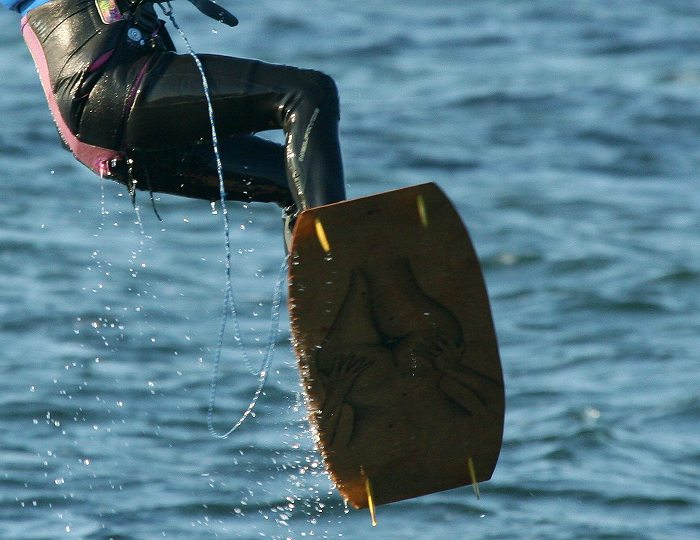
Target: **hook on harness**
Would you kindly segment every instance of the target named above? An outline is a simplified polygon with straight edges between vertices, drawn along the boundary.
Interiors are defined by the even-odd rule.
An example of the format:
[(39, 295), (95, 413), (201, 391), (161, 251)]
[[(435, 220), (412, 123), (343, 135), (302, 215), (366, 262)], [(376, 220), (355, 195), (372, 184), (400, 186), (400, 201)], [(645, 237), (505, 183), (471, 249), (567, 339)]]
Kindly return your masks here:
[[(238, 19), (228, 11), (211, 0), (187, 0), (203, 14), (211, 18), (231, 27), (238, 25)], [(158, 2), (165, 15), (168, 16), (172, 13), (172, 7), (169, 0), (165, 2)]]

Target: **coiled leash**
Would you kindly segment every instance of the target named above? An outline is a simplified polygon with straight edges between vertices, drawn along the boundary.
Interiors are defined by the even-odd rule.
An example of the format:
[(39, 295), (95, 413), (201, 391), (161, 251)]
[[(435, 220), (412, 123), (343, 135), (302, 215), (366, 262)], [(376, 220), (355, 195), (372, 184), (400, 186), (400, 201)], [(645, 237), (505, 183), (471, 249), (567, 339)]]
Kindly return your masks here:
[[(231, 255), (230, 230), (222, 165), (215, 123), (210, 89), (202, 63), (194, 51), (187, 37), (175, 19), (171, 4), (167, 1), (158, 4), (163, 13), (171, 22), (183, 40), (200, 73), (211, 127), (212, 145), (215, 157), (219, 183), (219, 195), (224, 226), (225, 244), (225, 268), (226, 286), (216, 353), (213, 366), (207, 415), (207, 425), (209, 433), (214, 437), (224, 439), (231, 435), (253, 412), (267, 379), (274, 354), (279, 328), (279, 322), (282, 287), (286, 277), (287, 256), (280, 267), (272, 302), (270, 326), (266, 351), (260, 369), (254, 369), (246, 351), (241, 336), (241, 332), (231, 278)], [(248, 370), (258, 378), (258, 385), (248, 406), (237, 421), (225, 433), (218, 432), (214, 426), (214, 416), (216, 396), (224, 338), (229, 312), (233, 317), (235, 339)], [(238, 19), (223, 8), (209, 0), (189, 0), (200, 12), (231, 27), (238, 25)]]

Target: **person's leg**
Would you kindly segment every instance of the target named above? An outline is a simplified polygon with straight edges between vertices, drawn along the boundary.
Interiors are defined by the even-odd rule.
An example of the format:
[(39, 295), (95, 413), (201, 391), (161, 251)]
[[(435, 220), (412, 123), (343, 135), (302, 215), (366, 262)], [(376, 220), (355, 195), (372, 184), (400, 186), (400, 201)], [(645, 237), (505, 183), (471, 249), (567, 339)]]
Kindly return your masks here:
[[(131, 183), (135, 188), (213, 201), (220, 199), (220, 190), (217, 164), (211, 142), (171, 149), (132, 151), (132, 170), (127, 172), (125, 163), (121, 171), (111, 170), (123, 183)], [(230, 136), (219, 142), (219, 147), (226, 198), (230, 200), (265, 202), (273, 202), (284, 208), (295, 205), (287, 182), (284, 164), (284, 150), (281, 145), (252, 135)]]
[[(245, 147), (261, 149), (247, 156), (254, 161), (282, 160), (292, 199), (299, 210), (345, 199), (345, 193), (341, 157), (338, 139), (338, 97), (333, 80), (319, 72), (263, 63), (258, 61), (210, 55), (201, 55), (212, 98), (215, 121), (224, 161), (230, 162), (233, 154), (243, 155)], [(211, 130), (201, 78), (193, 59), (186, 55), (165, 54), (147, 78), (128, 118), (125, 137), (126, 148), (136, 150), (136, 155), (174, 148), (204, 148), (208, 144), (196, 145), (211, 140)], [(283, 129), (285, 133), (284, 148), (270, 146), (243, 135), (270, 129)], [(247, 166), (260, 169), (271, 165), (251, 162)], [(202, 198), (210, 198), (210, 190), (202, 185)], [(271, 168), (278, 172), (281, 166), (275, 163)], [(277, 179), (269, 183), (277, 185)]]

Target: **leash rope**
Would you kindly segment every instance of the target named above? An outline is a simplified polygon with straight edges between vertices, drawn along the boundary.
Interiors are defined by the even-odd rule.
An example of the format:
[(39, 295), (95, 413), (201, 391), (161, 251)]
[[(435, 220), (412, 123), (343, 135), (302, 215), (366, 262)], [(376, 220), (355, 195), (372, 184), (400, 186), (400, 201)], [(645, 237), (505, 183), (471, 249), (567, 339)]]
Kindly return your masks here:
[[(279, 329), (279, 321), (282, 287), (285, 279), (288, 261), (286, 256), (280, 267), (271, 306), (271, 317), (267, 348), (261, 366), (257, 370), (253, 367), (242, 340), (238, 312), (233, 291), (231, 275), (231, 252), (230, 229), (223, 172), (210, 89), (208, 81), (201, 60), (194, 51), (186, 35), (175, 19), (170, 1), (158, 3), (158, 5), (180, 35), (201, 76), (203, 90), (206, 100), (209, 119), (211, 127), (212, 146), (214, 152), (219, 184), (219, 195), (223, 218), (225, 242), (225, 272), (226, 284), (216, 352), (213, 365), (207, 414), (207, 429), (214, 438), (224, 439), (228, 437), (252, 414), (265, 385), (273, 358)], [(238, 346), (248, 371), (258, 378), (257, 386), (249, 405), (230, 429), (222, 433), (214, 428), (214, 414), (223, 345), (229, 312), (232, 316), (234, 329), (234, 339)]]

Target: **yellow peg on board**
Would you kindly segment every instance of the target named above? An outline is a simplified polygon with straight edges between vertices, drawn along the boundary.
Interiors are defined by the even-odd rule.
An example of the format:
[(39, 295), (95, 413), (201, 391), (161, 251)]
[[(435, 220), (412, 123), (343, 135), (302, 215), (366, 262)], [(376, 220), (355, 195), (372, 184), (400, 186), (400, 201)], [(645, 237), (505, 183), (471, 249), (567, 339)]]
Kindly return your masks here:
[(330, 252), (330, 245), (327, 238), (325, 231), (321, 222), (317, 217), (315, 220), (315, 229), (317, 237), (321, 246), (326, 253)]
[(428, 218), (425, 200), (422, 194), (417, 196), (416, 200), (417, 208), (420, 220), (423, 228), (428, 228)]
[(365, 472), (363, 467), (361, 467), (361, 474), (364, 479), (364, 483), (367, 499), (368, 507), (370, 514), (372, 527), (377, 527), (376, 513), (372, 488), (371, 482), (368, 476), (366, 476)]
[(469, 473), (472, 483), (473, 488), (477, 499), (480, 499), (480, 492), (477, 480), (473, 459), (470, 456), (468, 459), (468, 467)]

